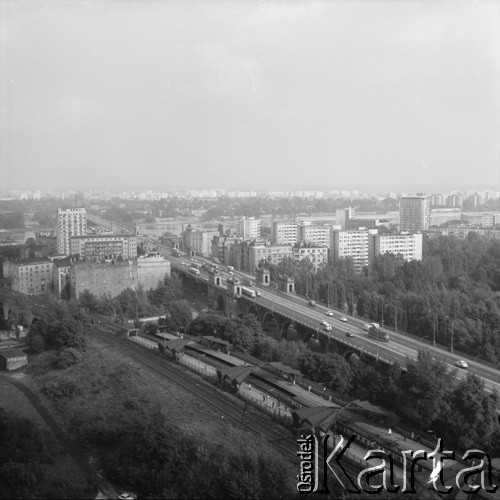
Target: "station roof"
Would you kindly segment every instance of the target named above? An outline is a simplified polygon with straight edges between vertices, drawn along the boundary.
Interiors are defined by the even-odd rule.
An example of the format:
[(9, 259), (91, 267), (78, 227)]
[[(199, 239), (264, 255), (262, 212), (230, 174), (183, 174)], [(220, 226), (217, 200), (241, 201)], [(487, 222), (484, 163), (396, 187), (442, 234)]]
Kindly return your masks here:
[(166, 342), (165, 347), (170, 350), (179, 352), (184, 350), (184, 347), (190, 342), (192, 342), (188, 339), (176, 339)]
[(226, 346), (231, 346), (231, 343), (227, 341), (225, 341), (216, 337), (210, 336), (203, 336), (203, 338), (209, 341), (214, 343), (219, 344)]
[(27, 357), (27, 355), (25, 352), (18, 349), (0, 349), (0, 356), (5, 357), (3, 358), (8, 359), (20, 357)]
[(271, 362), (267, 363), (267, 365), (272, 367), (279, 371), (299, 376), (303, 374), (298, 370), (294, 369), (289, 366), (282, 364), (284, 363), (278, 362)]
[(296, 426), (299, 427), (307, 424), (313, 427), (318, 428), (326, 432), (327, 432), (334, 422), (339, 409), (330, 407), (315, 407), (311, 408), (303, 408), (291, 411)]
[(231, 382), (234, 381), (238, 383), (242, 383), (252, 372), (252, 367), (244, 366), (237, 366), (235, 367), (230, 367), (221, 369), (221, 374), (223, 379), (228, 378)]

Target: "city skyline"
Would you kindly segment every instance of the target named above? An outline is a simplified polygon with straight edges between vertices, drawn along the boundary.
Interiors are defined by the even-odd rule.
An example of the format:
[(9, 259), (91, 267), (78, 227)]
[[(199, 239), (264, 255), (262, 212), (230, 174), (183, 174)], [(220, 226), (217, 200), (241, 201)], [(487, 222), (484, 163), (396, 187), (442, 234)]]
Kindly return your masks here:
[(479, 2), (350, 2), (149, 2), (1, 2), (4, 49), (0, 55), (3, 72), (0, 106), (6, 110), (0, 123), (3, 133), (0, 169), (3, 189), (39, 190), (99, 189), (172, 191), (223, 187), (227, 190), (354, 190), (374, 192), (436, 193), (452, 189), (500, 190), (498, 75), (500, 71), (498, 44), (500, 6), (487, 0)]

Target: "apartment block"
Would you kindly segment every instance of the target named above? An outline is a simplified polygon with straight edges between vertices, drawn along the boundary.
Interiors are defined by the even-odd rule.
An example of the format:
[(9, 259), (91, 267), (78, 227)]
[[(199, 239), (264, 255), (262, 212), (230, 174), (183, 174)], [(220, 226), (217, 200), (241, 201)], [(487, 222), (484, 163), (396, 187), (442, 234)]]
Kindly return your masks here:
[(183, 233), (183, 249), (187, 252), (193, 255), (198, 255), (207, 257), (211, 255), (213, 237), (218, 235), (219, 231), (208, 231), (196, 230), (190, 227), (188, 227)]
[(290, 245), (274, 245), (263, 241), (257, 242), (249, 243), (248, 248), (249, 256), (248, 261), (249, 271), (253, 273), (255, 269), (261, 260), (264, 260), (271, 264), (277, 265), (285, 259), (289, 258), (293, 258), (293, 247)]
[(308, 259), (311, 263), (315, 272), (321, 267), (328, 263), (328, 247), (324, 246), (320, 246), (309, 244), (298, 244), (293, 247), (293, 259), (297, 262), (302, 261)]
[(301, 243), (310, 243), (317, 246), (329, 246), (330, 240), (330, 234), (331, 226), (325, 225), (313, 225), (309, 222), (303, 222), (298, 225), (298, 241)]
[(483, 213), (482, 220), (482, 224), (483, 228), (494, 228), (495, 226), (500, 224), (500, 213)]
[(428, 196), (424, 195), (419, 195), (415, 196), (405, 196), (400, 198), (400, 232), (416, 232), (429, 230), (430, 224), (430, 201)]
[(374, 251), (373, 239), (373, 235), (377, 233), (377, 230), (357, 230), (349, 231), (333, 230), (332, 235), (331, 252), (334, 264), (340, 258), (351, 258), (354, 264), (356, 271), (360, 272), (371, 263)]
[(27, 259), (8, 262), (6, 260), (3, 264), (3, 274), (5, 278), (11, 278), (12, 290), (22, 293), (32, 295), (47, 293), (51, 293), (54, 285), (53, 264), (49, 259), (45, 258), (39, 259)]
[(404, 260), (422, 260), (422, 234), (421, 233), (391, 234), (386, 235), (374, 234), (374, 255), (389, 253), (402, 256)]
[(256, 239), (260, 238), (261, 227), (261, 223), (260, 219), (253, 217), (244, 217), (238, 221), (238, 236), (240, 236), (246, 240), (252, 239)]
[(128, 259), (137, 257), (137, 237), (128, 235), (88, 235), (84, 236), (79, 236), (71, 237), (70, 242), (70, 251), (71, 255), (78, 255), (83, 259), (93, 261), (97, 261), (106, 258), (116, 257), (120, 256), (125, 259)]
[(58, 209), (57, 220), (57, 252), (62, 255), (70, 255), (70, 239), (74, 236), (82, 236), (87, 234), (87, 214), (85, 208), (70, 208), (68, 209)]
[(449, 236), (454, 236), (458, 238), (466, 238), (469, 234), (473, 232), (477, 234), (481, 237), (487, 239), (500, 239), (500, 229), (496, 229), (461, 227), (448, 227), (446, 228), (442, 228), (438, 230), (442, 235)]
[(298, 226), (296, 223), (288, 222), (277, 221), (273, 221), (271, 225), (271, 240), (273, 244), (280, 245), (295, 245), (298, 241)]

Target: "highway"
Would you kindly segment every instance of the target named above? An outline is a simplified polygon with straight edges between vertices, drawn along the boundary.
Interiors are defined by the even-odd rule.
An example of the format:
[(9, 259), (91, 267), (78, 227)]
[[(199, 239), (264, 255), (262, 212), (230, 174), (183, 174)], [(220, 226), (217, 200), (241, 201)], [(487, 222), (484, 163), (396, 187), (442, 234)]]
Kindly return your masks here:
[[(343, 322), (338, 319), (346, 314), (317, 303), (314, 308), (309, 306), (307, 300), (295, 294), (287, 294), (268, 287), (254, 285), (254, 288), (261, 291), (261, 297), (251, 298), (243, 295), (242, 300), (250, 300), (276, 311), (294, 321), (300, 322), (316, 330), (319, 335), (331, 337), (360, 351), (365, 352), (376, 358), (390, 363), (397, 362), (404, 367), (408, 359), (416, 360), (420, 349), (427, 349), (438, 359), (445, 361), (452, 370), (456, 371), (456, 378), (460, 380), (466, 378), (467, 370), (455, 368), (455, 362), (464, 358), (469, 366), (469, 371), (473, 371), (476, 375), (483, 379), (486, 392), (500, 391), (500, 371), (484, 364), (476, 360), (472, 360), (430, 345), (403, 334), (384, 329), (390, 336), (389, 342), (382, 342), (369, 337), (363, 329), (363, 325), (371, 320), (360, 318), (347, 317), (347, 322)], [(168, 247), (156, 244), (164, 256), (170, 260), (173, 266), (186, 272), (191, 263), (190, 257), (173, 257)], [(249, 280), (255, 282), (255, 277), (235, 270), (234, 275), (242, 281)], [(222, 277), (226, 280), (232, 276), (227, 271), (226, 266), (219, 265)], [(319, 322), (325, 320), (333, 326), (332, 331), (326, 332)], [(208, 282), (208, 274), (201, 271), (195, 278), (201, 281)], [(211, 260), (196, 256), (196, 261), (214, 264)], [(335, 312), (333, 317), (326, 316), (327, 309)], [(353, 337), (346, 337), (345, 331), (352, 333)]]

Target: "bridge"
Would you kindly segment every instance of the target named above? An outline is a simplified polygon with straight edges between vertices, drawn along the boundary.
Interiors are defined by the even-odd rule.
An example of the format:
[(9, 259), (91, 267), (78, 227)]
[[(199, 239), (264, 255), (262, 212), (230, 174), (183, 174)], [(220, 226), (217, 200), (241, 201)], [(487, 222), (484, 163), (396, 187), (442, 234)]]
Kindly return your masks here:
[[(353, 316), (345, 317), (335, 310), (333, 318), (326, 316), (327, 308), (319, 303), (313, 308), (308, 306), (307, 301), (286, 288), (282, 287), (278, 290), (270, 288), (264, 279), (257, 278), (258, 288), (261, 292), (261, 297), (251, 298), (241, 293), (241, 286), (249, 278), (256, 279), (238, 272), (233, 273), (240, 282), (228, 284), (232, 277), (223, 270), (218, 278), (211, 278), (210, 274), (202, 271), (196, 276), (189, 273), (190, 260), (171, 256), (168, 248), (158, 245), (160, 249), (171, 262), (172, 268), (206, 286), (210, 306), (228, 315), (254, 313), (263, 326), (264, 331), (275, 338), (314, 340), (319, 342), (322, 350), (327, 351), (331, 341), (335, 342), (345, 350), (362, 353), (389, 364), (398, 363), (404, 367), (408, 359), (417, 360), (418, 351), (424, 348), (430, 351), (437, 359), (441, 359), (449, 365), (450, 369), (455, 368), (455, 363), (462, 359), (467, 361), (470, 371), (484, 380), (486, 392), (500, 391), (500, 370), (463, 353), (449, 352), (443, 348), (424, 343), (420, 338), (408, 334), (381, 329), (390, 335), (390, 342), (384, 342), (368, 337), (363, 329), (366, 319)], [(467, 371), (459, 369), (456, 376), (460, 381), (466, 377)], [(332, 331), (327, 331), (320, 325), (320, 321), (327, 321), (332, 327)]]
[[(283, 279), (277, 291), (267, 290), (266, 276), (261, 276), (262, 286), (258, 288), (261, 296), (251, 297), (243, 293), (243, 288), (249, 279), (238, 272), (234, 275), (225, 271), (218, 271), (214, 272), (199, 270), (199, 275), (189, 271), (191, 261), (179, 257), (167, 256), (171, 262), (171, 268), (185, 279), (193, 280), (205, 289), (207, 294), (210, 308), (231, 317), (243, 314), (253, 314), (259, 320), (265, 333), (275, 339), (298, 340), (305, 342), (314, 341), (318, 343), (322, 351), (329, 351), (329, 342), (335, 342), (341, 345), (346, 353), (358, 352), (392, 364), (395, 360), (384, 357), (378, 349), (370, 350), (368, 345), (363, 342), (359, 343), (355, 338), (346, 336), (349, 327), (325, 315), (318, 318), (318, 313), (311, 308), (303, 305), (297, 307), (296, 300), (300, 301), (295, 294), (293, 280), (287, 278)], [(331, 326), (331, 330), (327, 331), (320, 321), (325, 321)]]

